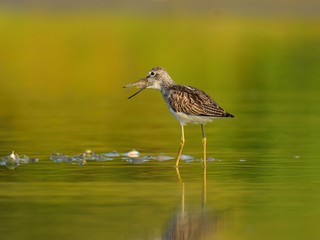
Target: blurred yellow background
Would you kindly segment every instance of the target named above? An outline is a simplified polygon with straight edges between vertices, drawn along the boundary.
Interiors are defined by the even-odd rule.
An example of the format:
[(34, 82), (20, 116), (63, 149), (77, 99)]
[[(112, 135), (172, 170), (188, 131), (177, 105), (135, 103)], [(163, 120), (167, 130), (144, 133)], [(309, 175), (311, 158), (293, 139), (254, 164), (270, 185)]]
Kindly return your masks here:
[[(210, 218), (217, 221), (208, 224), (215, 235), (208, 235), (206, 239), (291, 239), (315, 239), (319, 236), (320, 196), (318, 191), (320, 180), (319, 144), (320, 36), (320, 1), (233, 1), (167, 1), (163, 0), (111, 1), (86, 0), (76, 1), (17, 1), (9, 0), (0, 2), (0, 156), (7, 156), (12, 151), (41, 159), (37, 163), (23, 164), (13, 171), (0, 166), (0, 233), (3, 239), (143, 239), (166, 239), (182, 208), (181, 200), (185, 201), (186, 216), (200, 216), (203, 221)], [(226, 110), (235, 115), (235, 119), (216, 121), (206, 126), (209, 161), (206, 176), (201, 168), (201, 133), (199, 125), (186, 126), (186, 145), (183, 153), (193, 156), (194, 162), (181, 162), (181, 179), (177, 178), (172, 161), (162, 162), (152, 160), (135, 165), (122, 157), (125, 152), (136, 149), (144, 156), (165, 156), (174, 157), (179, 146), (180, 132), (179, 124), (169, 113), (166, 105), (158, 92), (146, 90), (134, 98), (127, 100), (134, 90), (124, 90), (122, 86), (145, 76), (151, 68), (159, 65), (165, 68), (176, 83), (190, 85), (205, 91)], [(53, 163), (48, 156), (55, 151), (71, 156), (82, 153), (86, 148), (98, 153), (116, 150), (120, 156), (112, 161), (87, 161), (87, 166), (79, 166), (75, 162)], [(205, 175), (207, 179), (206, 208), (203, 203)], [(190, 226), (189, 236), (199, 235)]]

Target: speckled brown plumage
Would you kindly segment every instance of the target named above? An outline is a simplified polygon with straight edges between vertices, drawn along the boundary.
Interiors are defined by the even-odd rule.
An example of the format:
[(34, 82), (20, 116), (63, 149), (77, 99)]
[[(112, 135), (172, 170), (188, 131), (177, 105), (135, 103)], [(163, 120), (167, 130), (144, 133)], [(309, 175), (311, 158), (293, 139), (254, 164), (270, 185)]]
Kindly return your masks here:
[(174, 112), (179, 112), (187, 114), (187, 115), (204, 116), (217, 118), (222, 117), (234, 117), (233, 115), (228, 113), (224, 110), (208, 95), (204, 92), (196, 88), (190, 86), (180, 85), (172, 85), (167, 87), (163, 92), (165, 99), (167, 99), (167, 103)]

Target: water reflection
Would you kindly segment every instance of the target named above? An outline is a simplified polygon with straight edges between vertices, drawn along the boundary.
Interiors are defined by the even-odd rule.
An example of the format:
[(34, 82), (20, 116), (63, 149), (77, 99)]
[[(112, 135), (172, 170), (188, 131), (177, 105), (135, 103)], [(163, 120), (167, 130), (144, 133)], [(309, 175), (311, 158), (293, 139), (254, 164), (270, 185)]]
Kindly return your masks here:
[(193, 239), (211, 239), (216, 236), (219, 231), (223, 226), (226, 220), (225, 214), (217, 212), (212, 209), (206, 209), (206, 188), (207, 184), (206, 172), (206, 168), (203, 169), (203, 178), (202, 193), (201, 210), (194, 209), (190, 208), (186, 209), (185, 200), (185, 184), (181, 176), (178, 168), (176, 168), (176, 171), (180, 186), (181, 194), (181, 204), (178, 211), (174, 213), (172, 219), (168, 223), (166, 228), (162, 235), (162, 239), (166, 240)]

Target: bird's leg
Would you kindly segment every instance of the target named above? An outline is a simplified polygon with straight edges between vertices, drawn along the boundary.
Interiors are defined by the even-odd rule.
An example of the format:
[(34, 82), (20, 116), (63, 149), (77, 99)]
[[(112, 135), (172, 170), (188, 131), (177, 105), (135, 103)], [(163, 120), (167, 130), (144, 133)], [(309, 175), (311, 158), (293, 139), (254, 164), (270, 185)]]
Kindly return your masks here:
[(175, 167), (178, 167), (181, 155), (184, 145), (185, 141), (184, 134), (184, 127), (181, 123), (181, 137), (180, 146), (177, 157)]
[(206, 138), (204, 129), (204, 125), (202, 124), (201, 123), (202, 137), (203, 153), (203, 165), (205, 169), (206, 167)]
[(203, 188), (202, 203), (202, 204), (203, 211), (206, 204), (206, 185), (207, 187), (206, 180), (206, 168), (203, 168)]

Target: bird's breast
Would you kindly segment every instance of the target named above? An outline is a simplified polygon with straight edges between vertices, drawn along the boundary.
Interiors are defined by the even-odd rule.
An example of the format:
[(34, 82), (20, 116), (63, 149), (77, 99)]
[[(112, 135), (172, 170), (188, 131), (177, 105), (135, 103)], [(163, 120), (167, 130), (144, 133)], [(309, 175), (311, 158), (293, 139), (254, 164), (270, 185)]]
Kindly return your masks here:
[(173, 115), (182, 125), (191, 124), (203, 124), (209, 122), (211, 122), (214, 118), (215, 117), (203, 116), (191, 115), (183, 113), (184, 112), (176, 112), (172, 109), (170, 108), (169, 110)]

